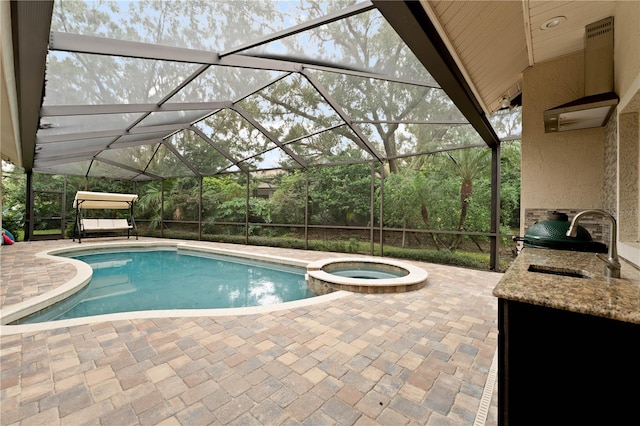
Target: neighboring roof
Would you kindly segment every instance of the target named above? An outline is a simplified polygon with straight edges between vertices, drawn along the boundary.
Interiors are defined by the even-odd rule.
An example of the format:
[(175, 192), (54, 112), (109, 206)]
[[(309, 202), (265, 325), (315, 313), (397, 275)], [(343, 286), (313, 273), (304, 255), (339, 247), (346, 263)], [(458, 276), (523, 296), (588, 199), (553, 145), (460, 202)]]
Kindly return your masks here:
[[(39, 172), (138, 180), (310, 167), (318, 165), (390, 160), (448, 149), (498, 144), (499, 139), (471, 90), (456, 95), (445, 75), (434, 79), (428, 71), (438, 59), (418, 59), (370, 1), (321, 2), (317, 3), (236, 1), (232, 2), (160, 2), (154, 0), (128, 2), (12, 2), (12, 18), (20, 110), (23, 167)], [(455, 77), (456, 85), (465, 86), (464, 78)]]

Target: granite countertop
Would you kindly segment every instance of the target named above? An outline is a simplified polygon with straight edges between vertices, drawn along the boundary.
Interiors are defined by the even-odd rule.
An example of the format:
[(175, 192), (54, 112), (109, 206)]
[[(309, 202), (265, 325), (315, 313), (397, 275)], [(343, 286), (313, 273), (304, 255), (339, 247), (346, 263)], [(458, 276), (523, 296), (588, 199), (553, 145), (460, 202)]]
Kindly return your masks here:
[[(621, 279), (608, 278), (604, 276), (604, 262), (593, 253), (531, 248), (524, 248), (517, 257), (493, 291), (493, 295), (500, 298), (613, 319), (633, 323), (640, 324), (640, 271), (623, 262)], [(584, 278), (529, 271), (531, 265), (538, 269), (582, 274)]]

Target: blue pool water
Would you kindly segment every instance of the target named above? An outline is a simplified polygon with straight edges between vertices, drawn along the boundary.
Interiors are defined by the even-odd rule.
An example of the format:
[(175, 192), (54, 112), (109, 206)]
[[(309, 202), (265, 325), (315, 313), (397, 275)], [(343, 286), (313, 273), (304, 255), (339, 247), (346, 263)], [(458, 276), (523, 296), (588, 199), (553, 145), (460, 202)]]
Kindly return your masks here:
[(385, 279), (402, 277), (408, 274), (405, 272), (398, 272), (377, 268), (374, 266), (366, 266), (368, 267), (356, 268), (348, 268), (350, 267), (332, 269), (328, 272), (334, 275), (343, 277), (365, 279)]
[(179, 309), (200, 309), (242, 307), (269, 305), (317, 296), (307, 288), (303, 269), (218, 255), (180, 252), (176, 250), (154, 250), (148, 251), (105, 252), (72, 257), (90, 265), (94, 271), (91, 282), (80, 292), (46, 310), (23, 319), (19, 323), (32, 323), (113, 313), (133, 311)]

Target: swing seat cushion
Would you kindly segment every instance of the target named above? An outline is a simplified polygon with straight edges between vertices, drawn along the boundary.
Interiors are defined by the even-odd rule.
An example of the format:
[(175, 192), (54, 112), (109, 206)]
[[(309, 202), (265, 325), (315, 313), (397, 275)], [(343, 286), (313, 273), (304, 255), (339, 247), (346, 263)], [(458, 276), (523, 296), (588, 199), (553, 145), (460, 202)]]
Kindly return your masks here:
[(82, 230), (85, 232), (98, 232), (102, 231), (125, 230), (134, 228), (128, 223), (127, 219), (81, 219)]

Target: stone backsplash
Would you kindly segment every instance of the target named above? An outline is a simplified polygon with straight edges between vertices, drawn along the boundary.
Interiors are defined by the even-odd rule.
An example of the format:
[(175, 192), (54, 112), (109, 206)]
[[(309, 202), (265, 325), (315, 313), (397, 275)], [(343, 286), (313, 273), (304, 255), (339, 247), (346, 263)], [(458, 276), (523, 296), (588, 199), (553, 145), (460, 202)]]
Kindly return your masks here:
[(603, 197), (603, 208), (607, 211), (615, 215), (617, 206), (617, 186), (616, 182), (618, 173), (617, 162), (617, 132), (618, 130), (616, 114), (613, 114), (605, 128), (604, 155)]

